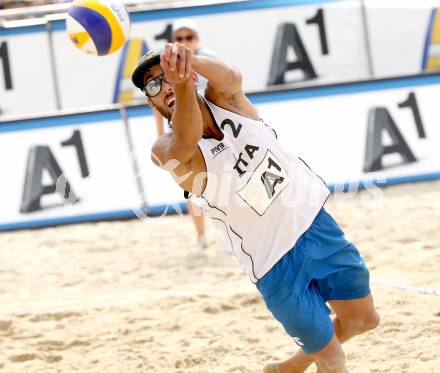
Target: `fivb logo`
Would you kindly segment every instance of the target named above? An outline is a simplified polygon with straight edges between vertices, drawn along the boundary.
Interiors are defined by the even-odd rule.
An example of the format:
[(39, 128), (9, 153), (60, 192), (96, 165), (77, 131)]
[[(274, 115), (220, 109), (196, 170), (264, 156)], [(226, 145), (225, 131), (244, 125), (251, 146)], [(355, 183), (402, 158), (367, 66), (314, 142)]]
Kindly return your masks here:
[(211, 149), (212, 156), (213, 155), (217, 155), (222, 152), (222, 151), (226, 149), (224, 144), (221, 141), (220, 143)]

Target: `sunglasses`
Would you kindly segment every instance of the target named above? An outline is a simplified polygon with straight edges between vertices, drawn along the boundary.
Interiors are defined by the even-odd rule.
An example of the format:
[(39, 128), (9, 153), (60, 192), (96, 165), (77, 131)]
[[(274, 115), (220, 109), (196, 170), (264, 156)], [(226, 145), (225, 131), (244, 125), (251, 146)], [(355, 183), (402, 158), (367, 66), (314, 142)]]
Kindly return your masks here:
[(162, 81), (164, 81), (168, 83), (165, 79), (165, 77), (164, 73), (161, 74), (147, 81), (142, 90), (146, 96), (151, 97), (149, 98), (154, 97), (158, 95), (161, 91), (162, 87)]
[(175, 40), (178, 42), (188, 41), (189, 42), (191, 41), (196, 37), (192, 34), (184, 36), (179, 36), (175, 37)]

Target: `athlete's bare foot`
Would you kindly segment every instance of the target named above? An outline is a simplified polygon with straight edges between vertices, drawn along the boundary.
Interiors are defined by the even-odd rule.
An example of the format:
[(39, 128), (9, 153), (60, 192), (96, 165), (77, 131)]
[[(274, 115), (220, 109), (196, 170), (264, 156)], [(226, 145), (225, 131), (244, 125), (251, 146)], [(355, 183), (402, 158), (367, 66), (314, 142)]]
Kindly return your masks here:
[[(278, 363), (270, 363), (265, 366), (263, 370), (263, 373), (284, 373), (284, 370), (282, 370), (281, 365)], [(317, 367), (316, 373), (322, 373), (322, 371), (318, 368)], [(288, 372), (290, 372), (289, 370)]]
[(271, 364), (267, 364), (263, 369), (263, 373), (281, 373), (280, 369), (279, 368), (279, 364), (275, 363), (269, 363)]
[(263, 370), (263, 373), (301, 373), (305, 372), (308, 367), (312, 362), (307, 362), (303, 364), (298, 364), (296, 357), (294, 356), (284, 361), (275, 363), (270, 363), (266, 365)]

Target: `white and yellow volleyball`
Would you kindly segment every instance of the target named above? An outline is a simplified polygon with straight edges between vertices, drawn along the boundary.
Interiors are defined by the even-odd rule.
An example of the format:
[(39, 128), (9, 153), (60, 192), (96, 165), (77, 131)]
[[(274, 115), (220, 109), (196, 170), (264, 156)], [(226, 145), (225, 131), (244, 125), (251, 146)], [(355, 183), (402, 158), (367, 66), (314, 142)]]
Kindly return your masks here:
[(128, 38), (130, 29), (130, 21), (129, 16), (125, 8), (121, 3), (110, 0), (76, 0), (71, 4), (66, 20), (66, 27), (68, 35), (73, 44), (82, 51), (88, 54), (102, 56), (110, 54), (122, 47)]

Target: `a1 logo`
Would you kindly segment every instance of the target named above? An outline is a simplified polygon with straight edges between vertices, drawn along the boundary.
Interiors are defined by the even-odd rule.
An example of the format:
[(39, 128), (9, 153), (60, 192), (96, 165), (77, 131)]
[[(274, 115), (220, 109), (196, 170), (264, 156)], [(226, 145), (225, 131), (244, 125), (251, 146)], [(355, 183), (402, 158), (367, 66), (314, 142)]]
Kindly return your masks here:
[[(268, 86), (273, 85), (278, 85), (287, 83), (285, 79), (286, 72), (297, 70), (302, 71), (305, 80), (314, 79), (318, 77), (314, 67), (298, 29), (296, 23), (283, 23), (278, 26), (276, 35), (269, 73)], [(323, 8), (319, 8), (315, 15), (305, 21), (306, 25), (311, 25), (315, 24), (318, 28), (319, 37), (322, 55), (329, 56), (329, 50), (325, 22), (324, 12)], [(296, 60), (292, 62), (288, 61), (288, 48), (292, 48), (296, 56)]]
[[(75, 194), (67, 177), (49, 146), (45, 145), (37, 145), (30, 148), (28, 154), (22, 200), (20, 212), (27, 213), (42, 210), (41, 199), (44, 195), (60, 194), (63, 204), (72, 204), (78, 202), (79, 198)], [(60, 143), (62, 147), (66, 147), (71, 146), (75, 148), (82, 177), (86, 179), (90, 174), (80, 130), (75, 130), (70, 138)], [(49, 185), (43, 183), (43, 173), (46, 171), (52, 181)]]
[[(396, 123), (386, 107), (374, 107), (369, 110), (364, 164), (363, 168), (364, 172), (370, 172), (379, 171), (385, 168), (383, 164), (383, 159), (386, 155), (393, 154), (400, 154), (403, 164), (414, 162), (417, 160), (407, 141), (399, 129)], [(398, 104), (399, 109), (407, 108), (411, 110), (414, 120), (419, 139), (426, 139), (426, 135), (421, 114), (418, 106), (416, 97), (414, 92), (410, 92), (406, 100)], [(391, 144), (385, 146), (383, 139), (385, 132), (391, 140)]]

